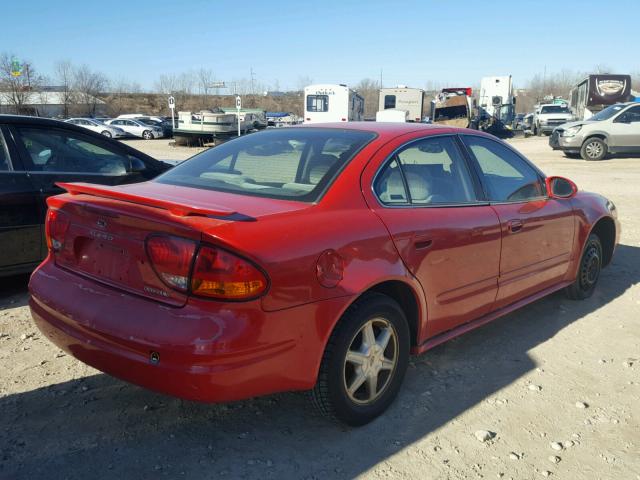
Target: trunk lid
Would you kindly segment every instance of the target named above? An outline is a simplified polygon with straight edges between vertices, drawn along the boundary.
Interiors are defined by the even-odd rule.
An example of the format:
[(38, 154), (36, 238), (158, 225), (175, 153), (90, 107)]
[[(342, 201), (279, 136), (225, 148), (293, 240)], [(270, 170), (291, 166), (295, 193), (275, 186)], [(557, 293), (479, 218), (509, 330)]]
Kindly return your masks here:
[(58, 266), (116, 288), (174, 306), (181, 306), (186, 303), (188, 295), (172, 289), (160, 279), (149, 259), (146, 249), (146, 239), (152, 235), (168, 235), (190, 240), (196, 245), (201, 241), (203, 232), (215, 231), (216, 227), (232, 222), (258, 221), (261, 216), (309, 207), (308, 205), (296, 202), (259, 199), (237, 195), (147, 182), (145, 183), (114, 187), (79, 183), (59, 185), (70, 193), (48, 199), (49, 206), (58, 210), (68, 222), (60, 248), (53, 253), (54, 260)]

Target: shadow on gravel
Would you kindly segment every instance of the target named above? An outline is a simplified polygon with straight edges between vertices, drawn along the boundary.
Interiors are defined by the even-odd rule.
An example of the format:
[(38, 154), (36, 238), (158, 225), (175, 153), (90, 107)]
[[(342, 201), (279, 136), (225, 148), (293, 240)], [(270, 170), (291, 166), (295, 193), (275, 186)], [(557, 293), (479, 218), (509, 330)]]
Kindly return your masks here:
[(4, 308), (10, 307), (12, 308), (26, 305), (28, 301), (28, 288), (29, 274), (22, 275), (19, 275), (7, 277), (0, 277), (0, 310)]
[[(349, 478), (362, 474), (512, 383), (537, 366), (526, 352), (552, 338), (563, 328), (615, 300), (640, 279), (640, 248), (621, 245), (611, 266), (604, 271), (598, 289), (592, 298), (581, 302), (568, 301), (561, 293), (554, 294), (493, 323), (414, 358), (399, 398), (383, 417), (360, 429), (350, 429), (329, 422), (313, 414), (303, 394), (295, 393), (277, 395), (225, 405), (208, 405), (182, 401), (152, 393), (101, 374), (0, 398), (0, 478), (145, 478), (166, 477), (199, 478)], [(430, 448), (423, 455), (434, 455)]]

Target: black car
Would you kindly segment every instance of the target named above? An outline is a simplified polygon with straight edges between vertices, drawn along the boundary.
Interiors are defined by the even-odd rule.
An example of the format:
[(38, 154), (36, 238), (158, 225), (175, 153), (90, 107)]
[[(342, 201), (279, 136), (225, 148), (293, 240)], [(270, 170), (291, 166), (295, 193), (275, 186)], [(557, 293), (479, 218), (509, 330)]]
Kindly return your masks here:
[(60, 182), (86, 182), (110, 185), (132, 183), (149, 180), (169, 169), (171, 165), (154, 159), (124, 144), (71, 124), (49, 119), (21, 116), (0, 115), (0, 276), (29, 272), (46, 256), (47, 249), (44, 237), (44, 221), (47, 209), (46, 198), (64, 192), (54, 184)]

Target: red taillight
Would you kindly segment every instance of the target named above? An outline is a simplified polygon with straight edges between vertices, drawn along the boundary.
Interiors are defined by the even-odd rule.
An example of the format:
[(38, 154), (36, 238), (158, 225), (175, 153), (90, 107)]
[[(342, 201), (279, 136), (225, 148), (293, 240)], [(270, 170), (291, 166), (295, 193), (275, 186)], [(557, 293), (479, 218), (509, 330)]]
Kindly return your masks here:
[(173, 288), (182, 292), (187, 292), (189, 285), (189, 275), (196, 247), (196, 242), (189, 240), (175, 237), (163, 236), (152, 236), (147, 238), (146, 245), (147, 253), (154, 269), (163, 282)]
[(250, 262), (227, 251), (211, 246), (202, 246), (198, 253), (192, 275), (191, 290), (193, 294), (219, 299), (238, 300), (244, 300), (257, 297), (266, 291), (268, 284), (266, 277), (257, 267)]
[(62, 248), (64, 241), (64, 237), (69, 226), (70, 221), (67, 215), (56, 209), (48, 208), (45, 224), (45, 232), (48, 249), (56, 252)]

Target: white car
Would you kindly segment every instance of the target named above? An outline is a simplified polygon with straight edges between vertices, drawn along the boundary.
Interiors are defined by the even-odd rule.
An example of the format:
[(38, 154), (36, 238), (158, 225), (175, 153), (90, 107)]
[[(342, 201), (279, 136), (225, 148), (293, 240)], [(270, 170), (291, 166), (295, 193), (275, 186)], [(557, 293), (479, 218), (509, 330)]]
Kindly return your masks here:
[(134, 119), (129, 119), (117, 118), (108, 121), (107, 124), (122, 129), (129, 134), (134, 136), (143, 138), (147, 140), (159, 138), (163, 138), (164, 134), (162, 128), (154, 125), (149, 125)]
[(120, 138), (129, 136), (124, 130), (115, 126), (108, 125), (96, 119), (84, 118), (70, 118), (64, 122), (80, 126), (110, 138)]

